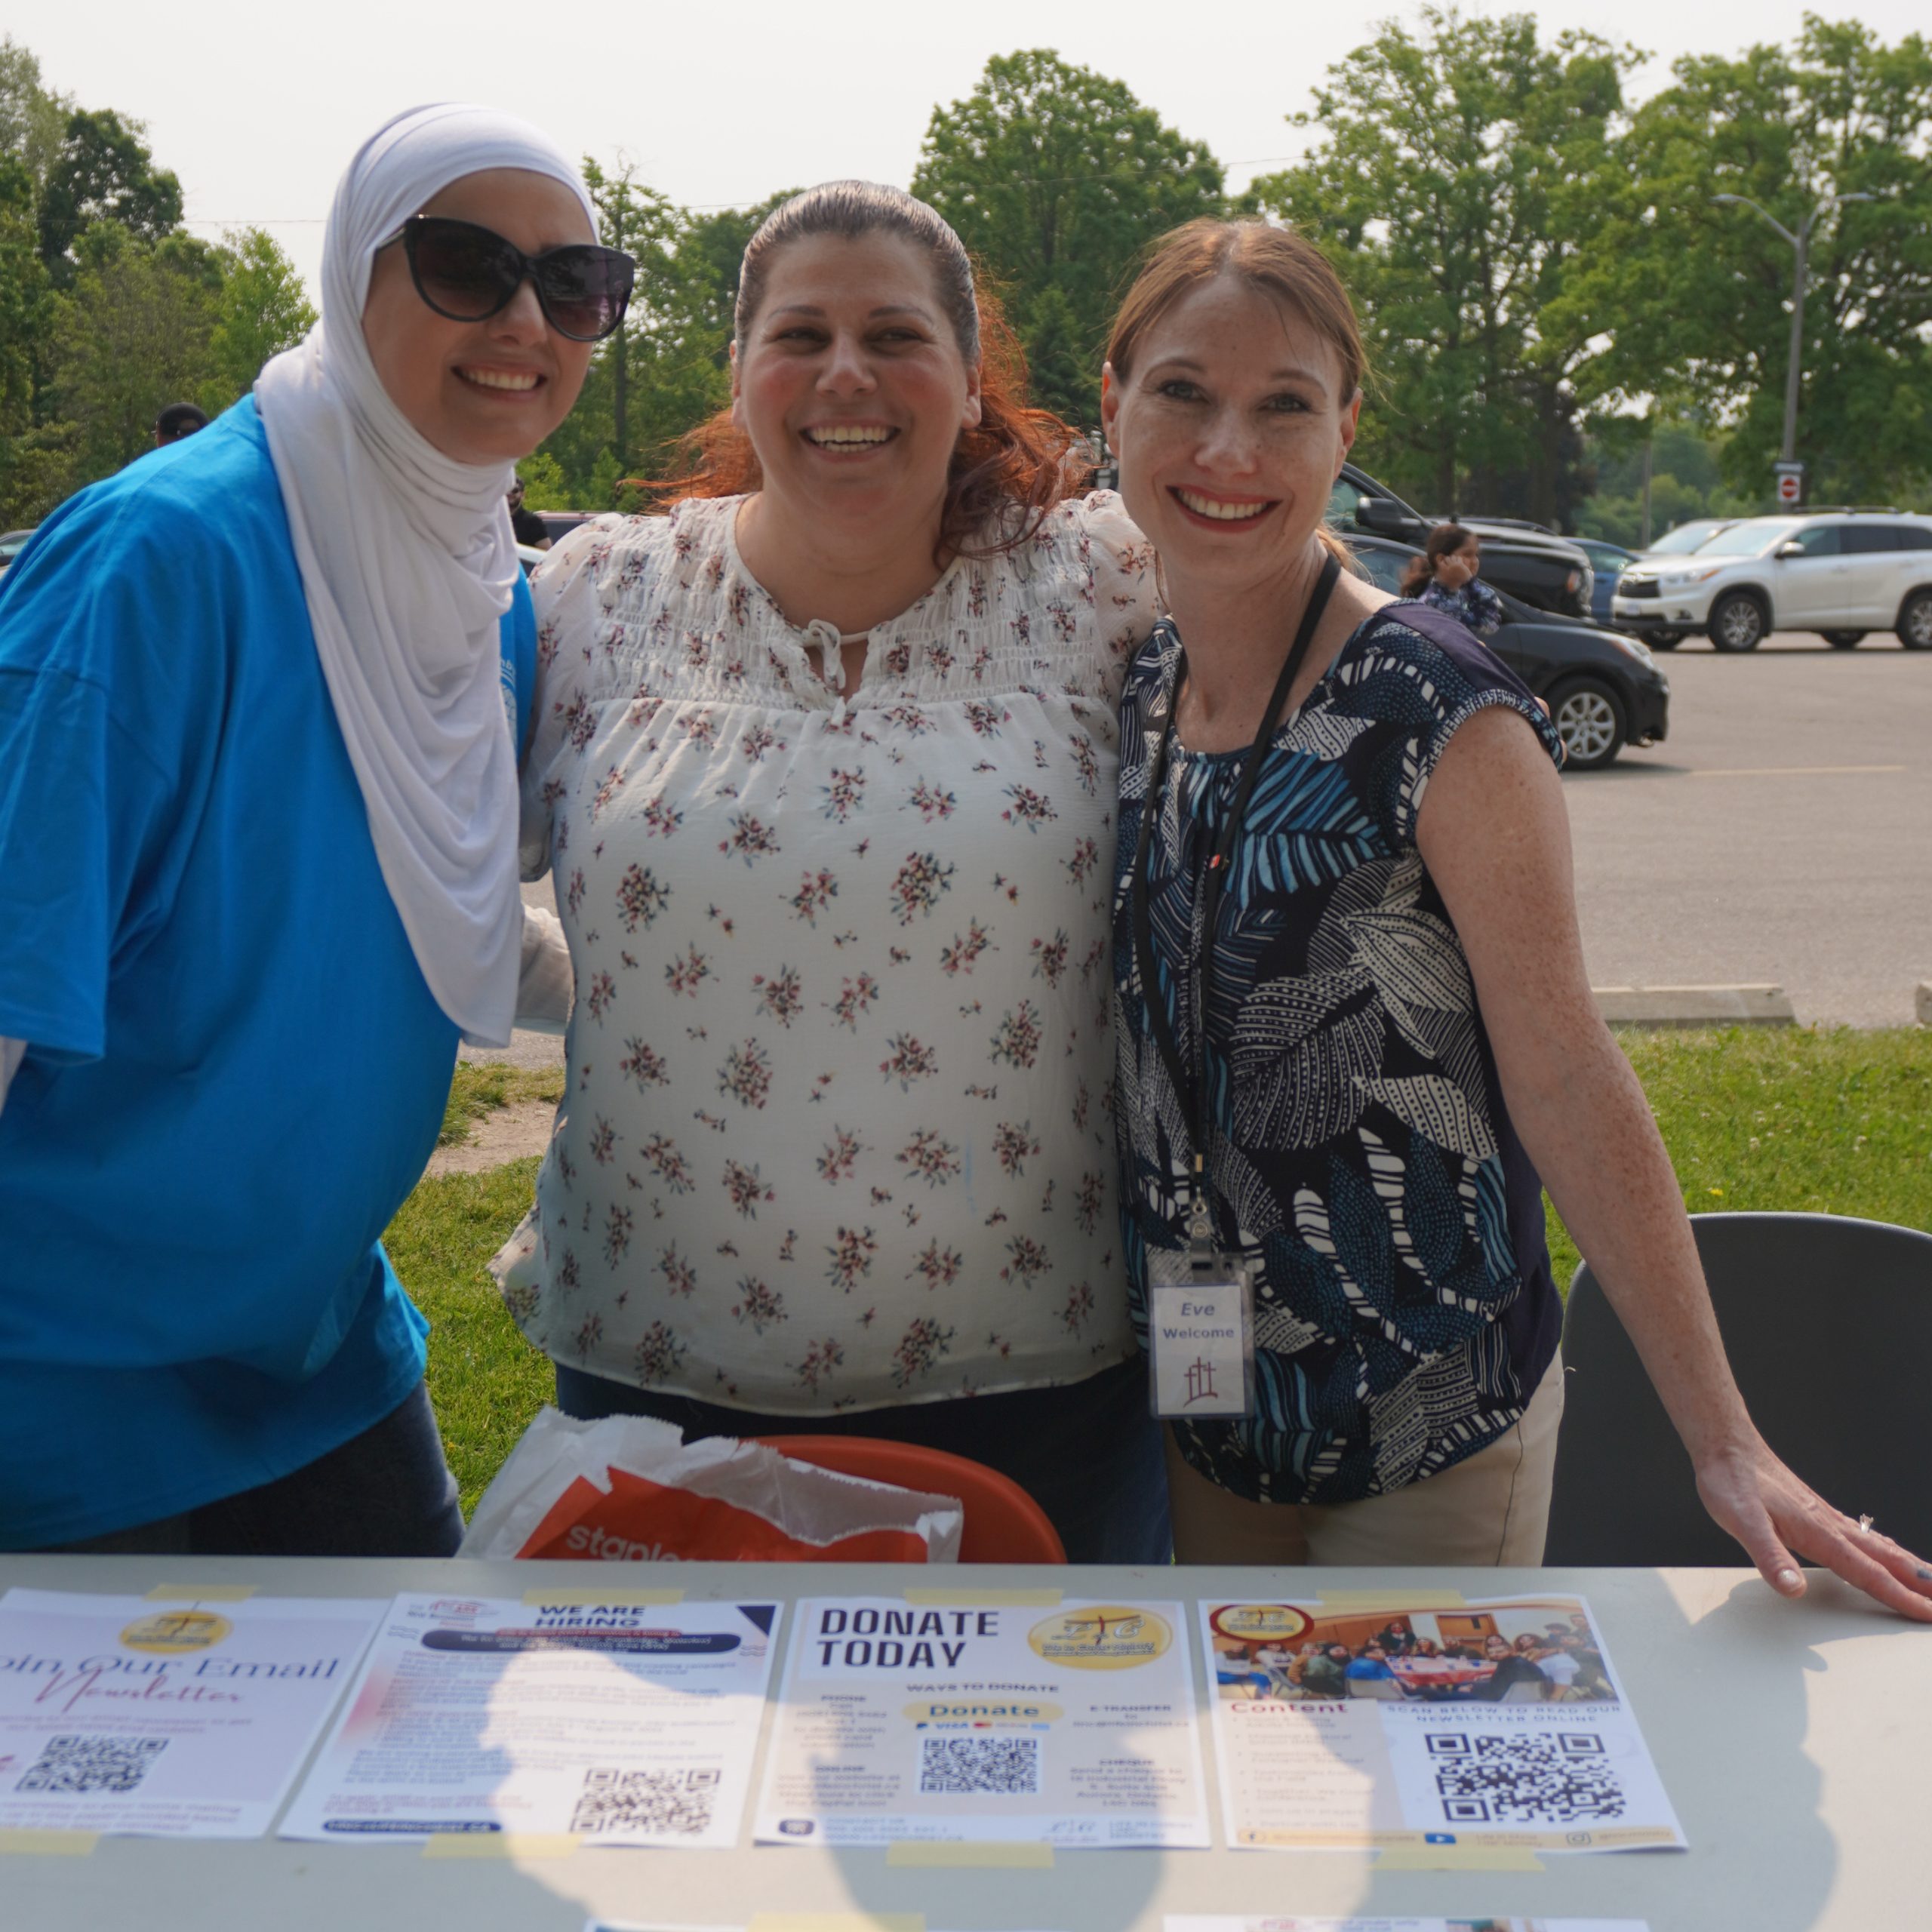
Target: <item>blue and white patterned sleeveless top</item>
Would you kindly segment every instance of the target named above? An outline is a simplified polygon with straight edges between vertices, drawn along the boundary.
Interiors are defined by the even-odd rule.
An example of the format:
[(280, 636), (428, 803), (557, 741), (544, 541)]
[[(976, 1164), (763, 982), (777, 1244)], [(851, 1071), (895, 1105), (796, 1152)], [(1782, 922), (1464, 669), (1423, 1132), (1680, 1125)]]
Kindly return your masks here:
[[(1410, 602), (1385, 607), (1358, 627), (1300, 710), (1281, 724), (1260, 775), (1220, 906), (1205, 1059), (1215, 1136), (1208, 1165), (1217, 1239), (1252, 1269), (1256, 1294), (1257, 1414), (1247, 1420), (1179, 1424), (1178, 1444), (1197, 1471), (1247, 1499), (1332, 1504), (1386, 1493), (1466, 1459), (1515, 1424), (1555, 1354), (1561, 1318), (1546, 1247), (1540, 1183), (1509, 1120), (1463, 948), (1415, 846), (1416, 820), (1430, 774), (1454, 731), (1478, 709), (1500, 704), (1519, 712), (1559, 763), (1561, 747), (1534, 698), (1495, 656), (1438, 612)], [(1176, 1095), (1148, 1024), (1136, 961), (1129, 885), (1153, 757), (1176, 675), (1180, 639), (1164, 620), (1135, 657), (1124, 694), (1114, 940), (1119, 1187), (1134, 1318), (1145, 1345), (1149, 1249), (1180, 1247), (1192, 1095)], [(1148, 860), (1153, 953), (1183, 1066), (1192, 1070), (1198, 884), (1248, 752), (1191, 753), (1175, 740)]]

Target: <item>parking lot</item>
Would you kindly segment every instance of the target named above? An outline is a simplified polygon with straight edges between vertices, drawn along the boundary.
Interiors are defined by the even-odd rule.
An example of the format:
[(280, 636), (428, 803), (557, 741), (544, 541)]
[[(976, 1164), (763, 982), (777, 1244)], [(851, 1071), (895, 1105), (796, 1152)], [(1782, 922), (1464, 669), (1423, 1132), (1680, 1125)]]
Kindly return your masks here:
[(1912, 1020), (1914, 986), (1932, 977), (1932, 654), (1905, 651), (1888, 635), (1840, 652), (1810, 634), (1777, 635), (1749, 655), (1719, 656), (1700, 639), (1658, 657), (1672, 685), (1669, 740), (1650, 751), (1627, 750), (1613, 768), (1565, 780), (1574, 838), (1582, 928), (1592, 982), (1599, 986), (1778, 983), (1790, 994), (1800, 1020), (1897, 1026)]
[[(1750, 655), (1720, 656), (1700, 639), (1658, 657), (1672, 685), (1670, 739), (1651, 750), (1627, 749), (1611, 768), (1565, 780), (1574, 841), (1581, 923), (1592, 983), (1598, 986), (1779, 983), (1790, 994), (1800, 1020), (1883, 1026), (1912, 1023), (1915, 986), (1932, 979), (1932, 654), (1903, 651), (1888, 635), (1840, 652), (1809, 634), (1778, 634)], [(561, 1042), (523, 1033), (506, 1057), (531, 1066), (561, 1063)], [(552, 905), (548, 880), (524, 889), (530, 903)]]

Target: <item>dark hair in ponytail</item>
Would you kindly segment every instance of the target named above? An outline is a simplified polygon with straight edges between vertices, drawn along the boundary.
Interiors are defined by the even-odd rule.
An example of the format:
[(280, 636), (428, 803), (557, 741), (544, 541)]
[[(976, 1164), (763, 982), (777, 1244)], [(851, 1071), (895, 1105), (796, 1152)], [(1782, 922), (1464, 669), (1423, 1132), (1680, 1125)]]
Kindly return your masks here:
[[(740, 355), (766, 294), (771, 258), (790, 242), (825, 234), (851, 240), (881, 230), (912, 242), (930, 260), (937, 294), (963, 360), (980, 374), (980, 422), (960, 433), (951, 462), (934, 561), (951, 553), (983, 557), (1015, 548), (1031, 536), (1050, 507), (1088, 485), (1094, 466), (1086, 438), (1050, 412), (1027, 405), (1028, 375), (1024, 352), (991, 292), (977, 288), (971, 259), (955, 232), (931, 206), (893, 187), (847, 180), (808, 189), (772, 211), (744, 251), (734, 315), (734, 338)], [(758, 490), (762, 476), (755, 450), (725, 408), (683, 438), (686, 472), (653, 485), (660, 501), (735, 495)]]
[(1400, 583), (1400, 595), (1407, 599), (1416, 596), (1433, 577), (1438, 559), (1456, 553), (1472, 539), (1473, 532), (1451, 521), (1438, 525), (1431, 531), (1421, 554), (1409, 559)]

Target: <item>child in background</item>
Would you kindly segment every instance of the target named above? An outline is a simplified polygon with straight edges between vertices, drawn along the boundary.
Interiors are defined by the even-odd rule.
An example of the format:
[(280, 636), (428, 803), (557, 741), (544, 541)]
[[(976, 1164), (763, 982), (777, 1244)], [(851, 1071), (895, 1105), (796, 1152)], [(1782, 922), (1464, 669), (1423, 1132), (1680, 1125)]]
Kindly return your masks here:
[(1503, 614), (1497, 593), (1479, 580), (1480, 545), (1478, 536), (1452, 521), (1438, 525), (1429, 535), (1423, 555), (1411, 559), (1401, 583), (1401, 595), (1441, 611), (1478, 638), (1488, 638), (1500, 627)]

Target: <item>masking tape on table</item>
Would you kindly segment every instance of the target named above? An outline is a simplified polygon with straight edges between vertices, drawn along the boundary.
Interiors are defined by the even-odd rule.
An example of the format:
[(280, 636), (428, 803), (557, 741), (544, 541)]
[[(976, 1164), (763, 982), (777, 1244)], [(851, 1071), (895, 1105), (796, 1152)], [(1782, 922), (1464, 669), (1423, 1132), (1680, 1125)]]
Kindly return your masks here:
[(423, 1841), (423, 1857), (432, 1859), (472, 1857), (501, 1859), (568, 1857), (579, 1849), (579, 1836), (569, 1833), (550, 1835), (458, 1832), (432, 1833)]
[(1378, 1854), (1374, 1868), (1377, 1872), (1494, 1871), (1542, 1872), (1546, 1867), (1534, 1851), (1524, 1847), (1449, 1845), (1385, 1847)]
[(146, 1593), (146, 1600), (159, 1601), (238, 1602), (250, 1599), (256, 1592), (256, 1586), (242, 1585), (184, 1584), (165, 1583), (155, 1586)]
[(1063, 1599), (1063, 1592), (1057, 1588), (1026, 1589), (945, 1588), (931, 1586), (908, 1586), (903, 1595), (909, 1604), (922, 1607), (974, 1608), (1008, 1607), (1057, 1608)]
[(1054, 1867), (1054, 1847), (1049, 1844), (1026, 1842), (988, 1842), (953, 1843), (918, 1841), (894, 1841), (888, 1846), (887, 1861), (888, 1866), (925, 1869), (982, 1867), (1050, 1870)]
[(602, 1589), (580, 1587), (528, 1590), (521, 1600), (526, 1606), (555, 1604), (561, 1606), (670, 1607), (682, 1603), (685, 1594), (681, 1588), (630, 1589), (619, 1587)]
[(97, 1846), (100, 1834), (90, 1831), (41, 1829), (0, 1829), (0, 1854), (82, 1857), (91, 1854)]
[(1380, 1610), (1407, 1611), (1442, 1608), (1457, 1609), (1466, 1607), (1466, 1598), (1460, 1592), (1451, 1589), (1440, 1591), (1395, 1590), (1324, 1593), (1318, 1599), (1324, 1612), (1337, 1614), (1376, 1611)]
[(925, 1921), (924, 1914), (907, 1913), (761, 1912), (752, 1915), (747, 1932), (924, 1932)]

